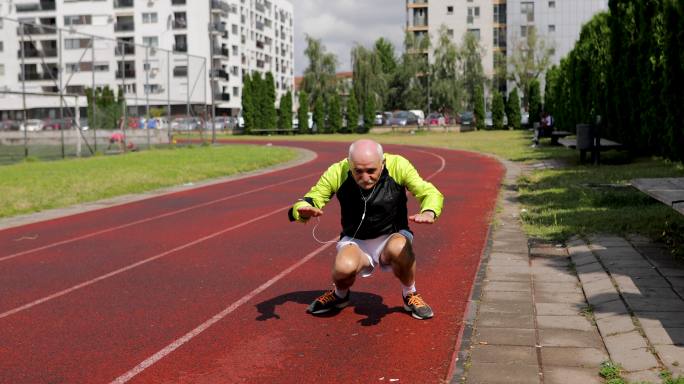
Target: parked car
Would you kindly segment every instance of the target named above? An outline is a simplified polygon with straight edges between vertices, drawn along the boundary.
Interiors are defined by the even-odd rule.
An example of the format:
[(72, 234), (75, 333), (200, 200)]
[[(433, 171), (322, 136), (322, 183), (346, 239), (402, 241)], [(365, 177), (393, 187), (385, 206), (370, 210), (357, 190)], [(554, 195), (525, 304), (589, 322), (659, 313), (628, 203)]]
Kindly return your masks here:
[(387, 112), (387, 111), (382, 113), (383, 119), (383, 125), (387, 125), (385, 126), (391, 125), (392, 112)]
[(14, 120), (5, 119), (5, 120), (0, 121), (0, 130), (19, 130), (20, 125), (20, 121)]
[(188, 131), (189, 130), (197, 130), (202, 127), (202, 123), (199, 118), (195, 117), (178, 117), (173, 119), (171, 123), (171, 129), (174, 130)]
[[(485, 115), (485, 125), (487, 129), (493, 128), (493, 120), (492, 113), (491, 111), (487, 111)], [(506, 127), (508, 123), (507, 118), (507, 117), (504, 113), (503, 118), (503, 126)]]
[(521, 114), (521, 125), (525, 126), (529, 124), (529, 113), (526, 111), (522, 111)]
[(44, 121), (44, 129), (48, 130), (52, 130), (71, 129), (73, 125), (71, 118), (65, 118), (63, 119), (48, 119)]
[(427, 116), (426, 122), (428, 126), (444, 126), (446, 121), (444, 116), (440, 113), (432, 113)]
[(470, 126), (474, 124), (474, 115), (472, 111), (464, 111), (459, 114), (459, 124), (462, 126)]
[(213, 119), (213, 121), (209, 121), (206, 125), (206, 130), (213, 130), (215, 125), (215, 130), (220, 131), (226, 130), (228, 129), (232, 129), (234, 125), (231, 124), (233, 118), (228, 116), (218, 116)]
[(21, 123), (19, 129), (21, 131), (40, 131), (44, 129), (45, 125), (43, 121), (39, 119), (27, 119), (26, 121)]
[(390, 121), (392, 125), (401, 126), (414, 125), (418, 125), (418, 117), (410, 111), (405, 111), (401, 110), (394, 112)]
[(374, 118), (373, 125), (378, 126), (383, 125), (383, 116), (382, 112), (376, 112), (374, 116)]
[(424, 125), (425, 121), (425, 115), (423, 111), (421, 110), (409, 110), (409, 112), (414, 114), (416, 116), (417, 120), (417, 125), (421, 125), (420, 126)]

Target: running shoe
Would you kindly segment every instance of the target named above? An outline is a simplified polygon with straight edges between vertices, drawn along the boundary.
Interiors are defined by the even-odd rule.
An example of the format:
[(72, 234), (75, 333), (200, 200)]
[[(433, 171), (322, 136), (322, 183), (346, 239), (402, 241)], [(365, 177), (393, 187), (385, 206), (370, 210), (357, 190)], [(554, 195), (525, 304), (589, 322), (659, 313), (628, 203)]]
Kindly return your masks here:
[(403, 298), (404, 302), (404, 310), (411, 313), (412, 317), (422, 320), (432, 318), (434, 314), (432, 310), (428, 304), (424, 300), (420, 295), (415, 292), (410, 292), (407, 296)]
[(348, 291), (346, 297), (342, 298), (338, 297), (334, 292), (334, 290), (330, 290), (319, 297), (308, 306), (307, 311), (308, 312), (315, 315), (322, 314), (326, 313), (332, 310), (337, 310), (341, 309), (345, 307), (349, 304), (349, 299), (350, 291)]

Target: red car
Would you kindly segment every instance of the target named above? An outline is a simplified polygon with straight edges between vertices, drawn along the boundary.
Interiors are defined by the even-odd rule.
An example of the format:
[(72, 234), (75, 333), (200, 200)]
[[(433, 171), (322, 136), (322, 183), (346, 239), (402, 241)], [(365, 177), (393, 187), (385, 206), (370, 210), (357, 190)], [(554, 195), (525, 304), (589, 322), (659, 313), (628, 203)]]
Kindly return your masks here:
[(438, 113), (432, 113), (427, 116), (426, 121), (428, 125), (433, 126), (441, 126), (445, 125), (446, 120), (444, 116), (442, 114)]

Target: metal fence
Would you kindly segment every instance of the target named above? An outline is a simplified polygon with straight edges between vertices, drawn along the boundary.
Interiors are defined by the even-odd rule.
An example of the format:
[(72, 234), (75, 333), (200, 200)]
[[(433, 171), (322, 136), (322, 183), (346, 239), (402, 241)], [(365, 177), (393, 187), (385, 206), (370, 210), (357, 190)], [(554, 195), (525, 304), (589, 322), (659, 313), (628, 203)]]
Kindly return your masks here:
[[(1, 17), (4, 48), (0, 53), (0, 61), (4, 76), (0, 76), (0, 164), (27, 157), (50, 158), (62, 158), (70, 156), (86, 156), (101, 152), (125, 151), (129, 149), (144, 148), (171, 142), (174, 132), (207, 129), (206, 121), (210, 119), (212, 101), (206, 58), (188, 54), (186, 42), (176, 36), (172, 51), (156, 47), (158, 41), (153, 37), (146, 40), (147, 45), (135, 44), (133, 36), (127, 33), (130, 24), (115, 23), (116, 38), (107, 38), (68, 29)], [(122, 137), (124, 145), (114, 137)]]

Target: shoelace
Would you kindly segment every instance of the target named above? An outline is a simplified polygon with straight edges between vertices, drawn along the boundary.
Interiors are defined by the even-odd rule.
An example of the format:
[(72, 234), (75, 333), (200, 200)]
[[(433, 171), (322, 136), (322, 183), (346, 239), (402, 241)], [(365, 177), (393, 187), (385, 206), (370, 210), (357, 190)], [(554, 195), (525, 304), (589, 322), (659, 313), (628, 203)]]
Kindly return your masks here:
[(321, 296), (316, 300), (323, 304), (327, 304), (326, 303), (334, 300), (336, 298), (335, 297), (332, 290), (327, 292), (323, 295)]
[(420, 295), (411, 293), (407, 296), (408, 300), (408, 305), (414, 305), (417, 307), (422, 307), (426, 306), (426, 304)]

